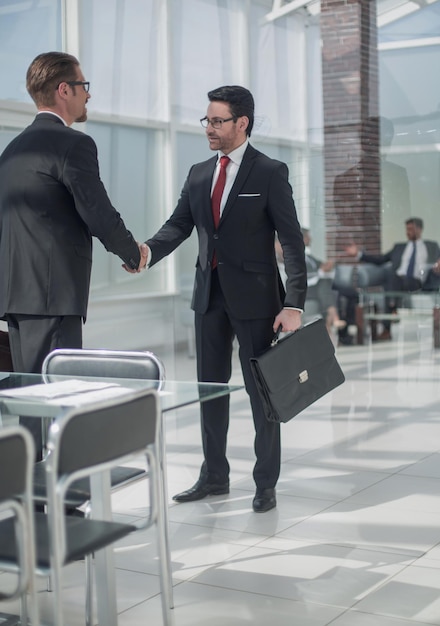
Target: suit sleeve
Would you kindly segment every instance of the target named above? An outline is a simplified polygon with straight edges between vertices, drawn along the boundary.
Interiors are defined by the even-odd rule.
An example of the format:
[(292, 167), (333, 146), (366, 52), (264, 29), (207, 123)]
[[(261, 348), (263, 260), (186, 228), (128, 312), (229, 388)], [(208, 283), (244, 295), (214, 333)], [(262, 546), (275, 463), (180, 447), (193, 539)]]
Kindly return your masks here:
[(137, 269), (140, 261), (140, 255), (138, 246), (130, 231), (128, 231), (119, 213), (113, 206), (100, 178), (96, 145), (92, 138), (82, 133), (67, 154), (63, 169), (63, 181), (74, 198), (75, 208), (93, 236), (97, 237), (107, 250), (117, 255), (132, 269)]
[(307, 287), (307, 275), (305, 257), (305, 247), (293, 198), (292, 189), (288, 180), (288, 167), (283, 163), (278, 163), (272, 174), (269, 185), (268, 198), (268, 209), (282, 247), (285, 269), (287, 275), (286, 286), (286, 294), (283, 306), (304, 309)]
[(382, 265), (392, 260), (392, 251), (387, 252), (387, 253), (379, 255), (373, 255), (362, 252), (360, 259), (361, 262), (371, 263), (375, 265)]

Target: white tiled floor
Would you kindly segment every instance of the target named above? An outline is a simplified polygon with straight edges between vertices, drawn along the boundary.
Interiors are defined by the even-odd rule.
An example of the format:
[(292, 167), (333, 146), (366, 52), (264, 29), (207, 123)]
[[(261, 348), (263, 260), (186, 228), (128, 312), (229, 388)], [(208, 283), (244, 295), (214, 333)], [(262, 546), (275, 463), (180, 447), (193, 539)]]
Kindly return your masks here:
[[(405, 626), (440, 625), (440, 351), (432, 348), (431, 320), (410, 320), (394, 325), (392, 342), (338, 348), (337, 353), (347, 382), (283, 427), (283, 462), (276, 510), (258, 516), (250, 510), (254, 487), (251, 476), (253, 461), (251, 416), (244, 391), (231, 395), (231, 422), (228, 453), (231, 465), (231, 494), (179, 506), (170, 500), (169, 514), (175, 601), (174, 626), (327, 626)], [(119, 626), (162, 625), (154, 531), (150, 531), (134, 543), (130, 540), (117, 547)], [(201, 459), (198, 409), (189, 407), (167, 417), (168, 481), (170, 495), (190, 486), (197, 478)], [(75, 564), (66, 575), (65, 603), (69, 626), (82, 624), (83, 586), (81, 564)], [(114, 497), (121, 515), (139, 516), (144, 513), (136, 508), (139, 484)], [(193, 377), (195, 362), (183, 355), (176, 364), (176, 378)], [(50, 594), (40, 591), (44, 614), (49, 615)], [(236, 364), (233, 382), (240, 382), (240, 371)]]

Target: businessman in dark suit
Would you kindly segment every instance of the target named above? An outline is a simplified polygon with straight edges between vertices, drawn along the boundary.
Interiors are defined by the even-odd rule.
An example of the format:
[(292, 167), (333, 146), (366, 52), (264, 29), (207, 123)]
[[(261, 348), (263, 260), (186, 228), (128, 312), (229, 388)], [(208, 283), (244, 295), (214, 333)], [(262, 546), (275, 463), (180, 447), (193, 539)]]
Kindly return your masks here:
[[(150, 267), (177, 248), (196, 227), (199, 243), (192, 306), (195, 312), (195, 326), (198, 381), (228, 382), (231, 375), (232, 341), (237, 336), (245, 386), (250, 398), (255, 429), (255, 446), (256, 461), (253, 474), (256, 486), (253, 508), (255, 512), (265, 512), (276, 506), (275, 488), (280, 472), (280, 425), (266, 421), (248, 359), (263, 352), (270, 346), (274, 331), (280, 324), (285, 332), (299, 328), (306, 294), (306, 272), (303, 241), (288, 179), (288, 170), (285, 164), (269, 158), (251, 146), (248, 141), (254, 121), (254, 103), (252, 95), (246, 88), (226, 85), (208, 93), (209, 103), (206, 116), (200, 121), (205, 128), (210, 149), (217, 153), (214, 157), (191, 168), (174, 212), (169, 219), (153, 237), (146, 242), (151, 252)], [(199, 479), (192, 488), (173, 497), (178, 502), (186, 502), (229, 492), (229, 465), (226, 455), (227, 433), (229, 421), (229, 396), (202, 404), (201, 424), (204, 458)], [(286, 294), (279, 276), (274, 249), (274, 240), (276, 231), (283, 250), (287, 275)]]
[[(357, 245), (353, 244), (345, 248), (348, 254), (356, 257), (362, 262), (372, 263), (376, 265), (388, 265), (384, 287), (386, 291), (392, 292), (403, 291), (412, 292), (421, 290), (428, 276), (431, 271), (438, 271), (438, 262), (440, 258), (440, 248), (436, 241), (422, 240), (423, 222), (422, 218), (412, 217), (405, 221), (408, 242), (396, 243), (388, 253), (377, 255), (372, 255), (359, 250)], [(399, 299), (391, 296), (386, 298), (386, 313), (394, 313), (398, 307)], [(391, 322), (387, 319), (384, 323), (384, 331), (378, 338), (384, 340), (391, 339)]]
[[(48, 52), (36, 57), (27, 70), (27, 88), (39, 111), (35, 120), (7, 146), (0, 158), (0, 318), (7, 320), (14, 371), (22, 372), (40, 372), (44, 358), (54, 348), (82, 348), (82, 322), (86, 319), (92, 259), (92, 236), (99, 238), (107, 250), (119, 256), (130, 271), (137, 271), (146, 264), (146, 245), (139, 246), (112, 205), (99, 176), (96, 146), (92, 138), (70, 127), (72, 123), (86, 121), (89, 83), (85, 80), (78, 61), (75, 57), (59, 52)], [(22, 421), (32, 430), (37, 441), (37, 448), (41, 453), (41, 435), (37, 421), (24, 417)]]

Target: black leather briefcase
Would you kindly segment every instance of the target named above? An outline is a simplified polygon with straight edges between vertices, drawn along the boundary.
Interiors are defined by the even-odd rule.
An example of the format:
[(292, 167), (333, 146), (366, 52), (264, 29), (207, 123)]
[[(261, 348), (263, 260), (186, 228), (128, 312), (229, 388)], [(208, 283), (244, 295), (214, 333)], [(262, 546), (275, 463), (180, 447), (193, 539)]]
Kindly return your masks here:
[(330, 338), (323, 319), (318, 319), (279, 339), (277, 333), (270, 349), (260, 356), (250, 359), (251, 368), (264, 406), (266, 417), (270, 422), (287, 422), (324, 395), (344, 382), (345, 377), (336, 359), (334, 346)]

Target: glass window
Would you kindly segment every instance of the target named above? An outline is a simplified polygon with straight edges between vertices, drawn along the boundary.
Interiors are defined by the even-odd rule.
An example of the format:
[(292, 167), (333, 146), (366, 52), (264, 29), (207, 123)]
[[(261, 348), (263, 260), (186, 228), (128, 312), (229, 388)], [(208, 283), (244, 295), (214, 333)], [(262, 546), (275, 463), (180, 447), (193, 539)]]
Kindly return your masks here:
[(168, 120), (168, 69), (165, 34), (166, 14), (166, 4), (160, 0), (131, 0), (127, 2), (116, 0), (80, 0), (80, 40), (81, 62), (85, 75), (91, 83), (91, 92), (90, 111), (128, 116), (134, 118), (156, 120)]
[[(163, 162), (163, 135), (162, 131), (113, 124), (90, 122), (87, 126), (87, 130), (97, 143), (101, 177), (113, 204), (120, 213), (127, 227), (138, 241), (143, 241), (153, 234), (162, 223), (165, 184)], [(121, 269), (121, 260), (113, 255), (109, 255), (101, 245), (95, 243), (94, 252), (93, 285), (94, 290), (107, 288), (111, 285), (119, 284), (118, 289), (145, 289), (152, 293), (167, 288), (166, 274), (167, 262), (161, 263), (149, 270), (147, 285), (134, 281), (132, 276)]]
[[(424, 234), (427, 239), (440, 240), (440, 222), (438, 218), (438, 200), (440, 196), (439, 158), (440, 132), (440, 85), (438, 80), (433, 79), (432, 68), (440, 67), (440, 41), (438, 37), (438, 27), (440, 23), (440, 2), (435, 2), (400, 19), (390, 22), (379, 29), (380, 111), (387, 129), (381, 136), (382, 152), (382, 248), (388, 251), (395, 242), (405, 240), (404, 220), (411, 216), (421, 217), (424, 221)], [(406, 177), (407, 198), (402, 197), (402, 180)]]
[(18, 2), (14, 0), (1, 0), (0, 5), (0, 65), (2, 69), (2, 79), (0, 83), (0, 100), (12, 100), (22, 102), (31, 102), (26, 90), (26, 71), (33, 58), (44, 51), (61, 49), (61, 0), (36, 0), (32, 2)]

